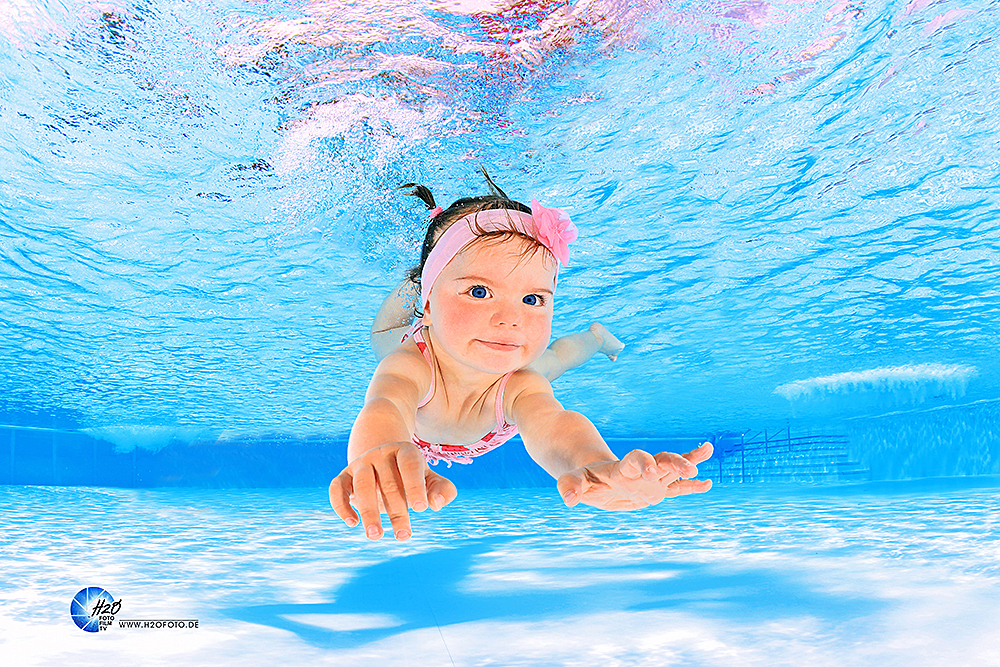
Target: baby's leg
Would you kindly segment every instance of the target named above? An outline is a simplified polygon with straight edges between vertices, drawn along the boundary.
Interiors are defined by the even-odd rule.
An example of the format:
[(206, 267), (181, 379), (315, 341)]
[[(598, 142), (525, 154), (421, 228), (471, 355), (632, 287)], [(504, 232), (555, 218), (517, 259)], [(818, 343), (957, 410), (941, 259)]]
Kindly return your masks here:
[(617, 360), (617, 355), (624, 349), (624, 345), (600, 323), (591, 323), (588, 331), (565, 336), (553, 341), (540, 358), (530, 366), (551, 381), (571, 369), (581, 365), (600, 351), (613, 361)]
[(418, 298), (416, 287), (410, 280), (404, 280), (396, 286), (383, 302), (375, 317), (371, 330), (371, 345), (379, 361), (397, 347), (402, 336), (406, 331), (413, 319), (414, 314), (413, 307)]

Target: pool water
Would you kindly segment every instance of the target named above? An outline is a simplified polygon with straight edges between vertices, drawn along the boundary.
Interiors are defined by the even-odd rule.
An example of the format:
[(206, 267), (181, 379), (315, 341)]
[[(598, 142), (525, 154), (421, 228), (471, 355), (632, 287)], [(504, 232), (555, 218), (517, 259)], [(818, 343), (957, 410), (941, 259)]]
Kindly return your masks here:
[(479, 163), (513, 196), (566, 208), (582, 232), (556, 298), (554, 333), (562, 336), (601, 320), (628, 345), (615, 364), (599, 358), (556, 381), (556, 394), (614, 437), (691, 435), (782, 428), (790, 421), (842, 431), (842, 422), (911, 410), (910, 425), (939, 409), (971, 409), (1000, 397), (995, 341), (1000, 330), (998, 164), (997, 11), (987, 0), (829, 2), (577, 2), (489, 2), (142, 0), (37, 2), (1, 0), (0, 22), (0, 294), (4, 335), (0, 342), (0, 425), (82, 430), (128, 448), (275, 434), (303, 437), (345, 434), (357, 412), (375, 361), (367, 346), (368, 329), (381, 300), (417, 259), (427, 214), (395, 187), (414, 180), (429, 185), (443, 203), (484, 190)]
[[(1000, 665), (1000, 482), (1000, 201), (999, 5), (995, 0), (719, 1), (329, 0), (0, 0), (0, 492), (1, 654), (4, 665), (208, 664), (457, 665)], [(711, 492), (625, 515), (565, 508), (516, 440), (453, 476), (461, 495), (445, 512), (416, 516), (412, 540), (371, 543), (329, 511), (323, 486), (344, 465), (344, 443), (375, 364), (366, 340), (378, 304), (416, 259), (427, 213), (395, 189), (404, 182), (425, 182), (443, 203), (483, 191), (480, 164), (514, 197), (566, 208), (582, 233), (559, 284), (553, 332), (566, 335), (599, 319), (627, 344), (617, 362), (597, 358), (554, 383), (560, 401), (590, 417), (615, 449), (685, 450), (709, 438), (718, 456), (701, 467), (717, 483)], [(89, 588), (120, 605), (108, 630), (84, 633), (71, 616), (71, 602)], [(124, 627), (124, 623), (185, 623), (185, 627)]]
[[(703, 497), (679, 499), (641, 512), (622, 514), (563, 508), (553, 490), (471, 490), (439, 514), (417, 515), (411, 541), (369, 543), (358, 530), (348, 530), (327, 507), (321, 490), (119, 490), (84, 488), (2, 487), (0, 501), (6, 509), (0, 539), (4, 560), (2, 652), (21, 665), (102, 665), (127, 655), (130, 664), (513, 665), (996, 665), (1000, 599), (1000, 483), (997, 477), (882, 486), (722, 485)], [(70, 599), (86, 586), (99, 586), (123, 602), (116, 619), (195, 619), (197, 629), (132, 629), (115, 626), (95, 635), (80, 631), (69, 618)]]

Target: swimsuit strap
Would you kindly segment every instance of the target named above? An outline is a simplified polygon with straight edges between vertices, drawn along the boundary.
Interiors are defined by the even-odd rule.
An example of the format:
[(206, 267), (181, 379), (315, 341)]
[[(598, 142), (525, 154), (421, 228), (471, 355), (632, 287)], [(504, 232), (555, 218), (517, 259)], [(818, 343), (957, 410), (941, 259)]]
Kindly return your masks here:
[(506, 385), (513, 374), (518, 371), (517, 370), (506, 373), (501, 380), (497, 393), (495, 406), (495, 410), (497, 426), (497, 431), (501, 431), (505, 428), (510, 426), (506, 421), (504, 417), (503, 405), (504, 393)]
[(417, 407), (418, 409), (424, 407), (431, 399), (435, 391), (436, 379), (434, 371), (434, 365), (427, 345), (422, 334), (423, 329), (422, 318), (417, 318), (407, 333), (403, 337), (401, 342), (405, 341), (407, 337), (412, 337), (423, 355), (427, 361), (432, 374), (431, 383), (427, 393)]

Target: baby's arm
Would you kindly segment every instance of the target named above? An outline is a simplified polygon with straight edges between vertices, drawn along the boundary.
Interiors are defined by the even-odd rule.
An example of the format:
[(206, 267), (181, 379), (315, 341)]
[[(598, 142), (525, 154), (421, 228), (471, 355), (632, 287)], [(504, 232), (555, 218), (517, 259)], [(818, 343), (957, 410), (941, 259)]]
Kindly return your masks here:
[(399, 345), (401, 339), (408, 329), (414, 316), (414, 305), (419, 297), (416, 285), (408, 279), (404, 279), (390, 293), (384, 300), (374, 319), (370, 339), (372, 348), (378, 360), (382, 360)]
[(547, 349), (530, 367), (551, 382), (570, 369), (580, 366), (600, 351), (613, 361), (617, 360), (617, 356), (625, 346), (599, 322), (593, 322), (587, 331), (561, 337), (552, 342)]
[(384, 504), (397, 540), (407, 540), (411, 533), (408, 509), (422, 512), (428, 507), (436, 511), (450, 502), (458, 495), (453, 483), (430, 470), (423, 456), (411, 440), (417, 404), (422, 391), (426, 391), (430, 382), (430, 369), (414, 345), (397, 349), (379, 364), (366, 393), (365, 404), (352, 427), (348, 447), (348, 466), (330, 483), (329, 494), (331, 505), (337, 514), (352, 528), (361, 521), (369, 538), (377, 541), (383, 534), (380, 516), (380, 501)]
[(537, 374), (522, 371), (511, 411), (530, 456), (557, 480), (557, 488), (568, 506), (583, 503), (607, 510), (630, 510), (656, 504), (665, 498), (710, 490), (711, 480), (690, 480), (698, 473), (696, 465), (712, 456), (712, 446), (708, 443), (684, 455), (662, 452), (654, 456), (641, 450), (634, 450), (620, 460), (613, 454), (592, 423), (582, 414), (564, 409), (555, 398), (547, 381)]

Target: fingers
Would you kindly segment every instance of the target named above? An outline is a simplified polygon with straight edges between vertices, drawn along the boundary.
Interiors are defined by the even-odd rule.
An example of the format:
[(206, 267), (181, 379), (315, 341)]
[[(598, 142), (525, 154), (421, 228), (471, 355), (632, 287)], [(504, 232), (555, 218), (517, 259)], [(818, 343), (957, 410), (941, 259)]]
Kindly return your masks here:
[(663, 452), (655, 456), (661, 472), (666, 475), (675, 474), (679, 477), (690, 478), (696, 477), (698, 473), (697, 464), (710, 459), (714, 452), (713, 443), (706, 442), (697, 448), (682, 455), (667, 452)]
[[(604, 462), (608, 469), (602, 475), (594, 472), (590, 466), (583, 466), (567, 472), (560, 476), (557, 480), (557, 489), (567, 507), (572, 507), (582, 502), (589, 504), (595, 504), (595, 494), (599, 495), (612, 489), (613, 482), (608, 478), (608, 472), (620, 474), (617, 461)], [(634, 484), (635, 480), (629, 480), (626, 485)]]
[(672, 475), (679, 477), (693, 478), (698, 475), (698, 470), (695, 464), (682, 455), (670, 452), (661, 452), (654, 457), (661, 477)]
[(358, 513), (366, 535), (369, 539), (376, 540), (380, 539), (383, 534), (378, 504), (378, 487), (375, 470), (372, 466), (362, 466), (354, 475), (353, 484), (354, 488), (353, 503)]
[(421, 512), (429, 508), (439, 510), (457, 497), (457, 490), (452, 482), (430, 471), (420, 451), (410, 443), (394, 443), (370, 450), (357, 458), (331, 483), (329, 491), (331, 505), (348, 526), (356, 526), (360, 520), (369, 539), (378, 540), (384, 535), (380, 516), (382, 512), (388, 514), (395, 538), (401, 541), (411, 537), (410, 509)]
[(407, 446), (399, 448), (392, 456), (376, 461), (375, 470), (383, 506), (389, 517), (395, 538), (400, 541), (408, 540), (412, 533), (409, 514), (410, 509), (419, 512), (426, 510), (428, 502), (425, 473), (427, 467), (424, 457), (415, 447)]
[(657, 469), (659, 463), (650, 453), (638, 449), (630, 452), (622, 458), (619, 464), (618, 469), (625, 478), (633, 480), (644, 479), (648, 481), (657, 481), (661, 476)]
[(667, 486), (667, 493), (665, 497), (672, 498), (693, 493), (704, 493), (711, 489), (713, 484), (712, 480), (680, 480), (680, 479)]
[(563, 474), (557, 480), (556, 486), (559, 493), (567, 507), (572, 507), (578, 504), (588, 485), (583, 469), (579, 468)]
[(706, 442), (694, 450), (683, 455), (687, 460), (696, 465), (706, 460), (710, 459), (714, 452), (714, 448), (711, 442)]
[[(380, 493), (396, 539), (402, 541), (408, 539), (411, 534), (408, 505), (401, 473), (397, 465), (384, 465), (375, 469)], [(374, 539), (371, 532), (366, 529), (368, 537)]]
[(454, 500), (457, 496), (457, 489), (451, 481), (432, 471), (427, 468), (425, 475), (425, 486), (430, 508), (436, 512)]
[(348, 470), (345, 470), (332, 481), (329, 488), (329, 496), (331, 505), (336, 514), (350, 527), (354, 527), (358, 525), (359, 520), (358, 516), (350, 504), (351, 496), (353, 488), (353, 481)]
[(428, 501), (425, 474), (426, 463), (422, 454), (414, 448), (407, 448), (400, 451), (396, 458), (399, 473), (401, 477), (403, 493), (408, 507), (417, 512), (422, 512), (428, 508)]

